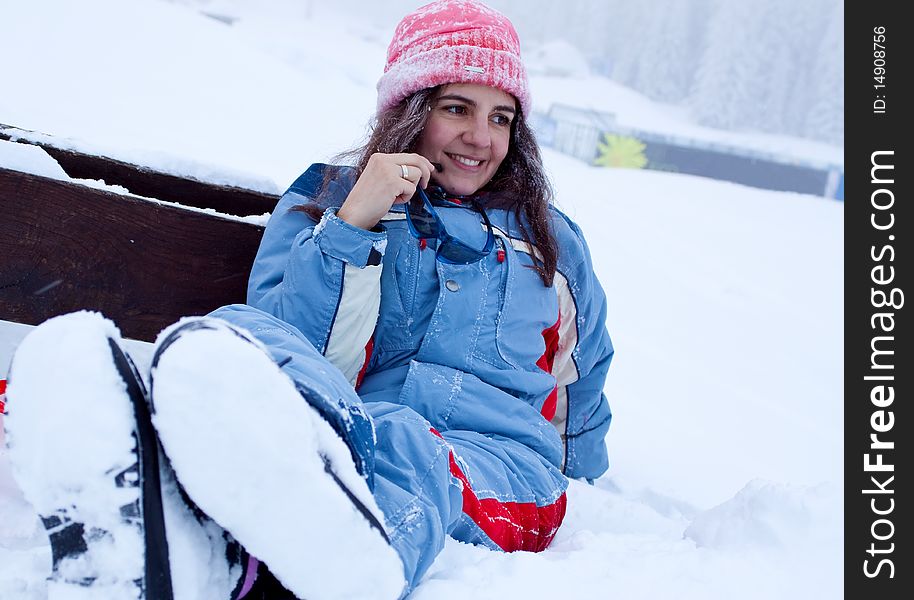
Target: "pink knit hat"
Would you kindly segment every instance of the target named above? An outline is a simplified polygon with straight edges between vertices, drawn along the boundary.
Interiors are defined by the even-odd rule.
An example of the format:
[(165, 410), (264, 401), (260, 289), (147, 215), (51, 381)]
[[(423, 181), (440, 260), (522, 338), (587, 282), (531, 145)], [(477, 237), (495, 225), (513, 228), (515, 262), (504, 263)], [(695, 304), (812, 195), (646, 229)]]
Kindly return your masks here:
[(475, 0), (439, 0), (420, 8), (404, 17), (398, 25), (388, 50), (385, 72), (377, 84), (379, 112), (393, 106), (416, 91), (448, 83), (475, 83), (498, 88), (513, 95), (519, 102), (523, 113), (529, 114), (531, 101), (526, 72), (520, 57), (520, 43), (514, 27), (504, 15)]

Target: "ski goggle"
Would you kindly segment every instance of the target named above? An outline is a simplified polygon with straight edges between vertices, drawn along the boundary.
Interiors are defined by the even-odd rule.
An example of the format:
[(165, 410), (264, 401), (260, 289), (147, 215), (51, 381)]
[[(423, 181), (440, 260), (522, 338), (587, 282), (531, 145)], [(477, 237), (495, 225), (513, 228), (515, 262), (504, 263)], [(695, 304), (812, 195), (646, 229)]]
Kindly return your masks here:
[(469, 264), (480, 260), (492, 252), (495, 241), (494, 231), (486, 212), (474, 203), (470, 203), (470, 208), (481, 215), (487, 230), (487, 241), (482, 249), (473, 248), (455, 237), (449, 234), (445, 226), (426, 193), (421, 187), (417, 186), (417, 191), (407, 204), (406, 211), (407, 219), (410, 231), (414, 237), (421, 239), (438, 239), (437, 257), (439, 261), (451, 264)]

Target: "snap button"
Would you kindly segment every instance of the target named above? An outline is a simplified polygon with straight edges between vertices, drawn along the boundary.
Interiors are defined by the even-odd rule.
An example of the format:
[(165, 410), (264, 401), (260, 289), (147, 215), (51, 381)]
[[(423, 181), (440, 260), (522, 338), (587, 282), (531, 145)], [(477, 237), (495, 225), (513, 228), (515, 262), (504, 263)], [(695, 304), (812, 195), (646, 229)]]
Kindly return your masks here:
[(458, 283), (454, 280), (450, 279), (445, 281), (445, 286), (449, 291), (454, 292), (458, 291), (460, 287)]

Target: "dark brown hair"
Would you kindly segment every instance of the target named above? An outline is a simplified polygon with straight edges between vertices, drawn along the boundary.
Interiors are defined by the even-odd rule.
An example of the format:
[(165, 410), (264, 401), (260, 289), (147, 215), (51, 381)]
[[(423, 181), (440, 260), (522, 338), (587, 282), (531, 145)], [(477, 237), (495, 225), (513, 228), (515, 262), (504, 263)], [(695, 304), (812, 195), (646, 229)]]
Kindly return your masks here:
[[(552, 230), (549, 208), (553, 198), (553, 192), (544, 170), (535, 136), (519, 110), (511, 124), (511, 138), (507, 154), (493, 177), (479, 192), (488, 193), (485, 208), (499, 208), (514, 211), (524, 241), (539, 250), (539, 257), (533, 253), (534, 266), (545, 286), (551, 286), (557, 266), (557, 243)], [(428, 116), (429, 110), (438, 96), (442, 86), (418, 91), (392, 107), (377, 114), (370, 128), (370, 136), (364, 145), (335, 156), (333, 162), (354, 162), (357, 177), (363, 172), (371, 155), (377, 153), (414, 152)], [(326, 206), (319, 195), (313, 203), (296, 208), (305, 212), (315, 220), (319, 221)], [(334, 175), (328, 170), (327, 178)]]

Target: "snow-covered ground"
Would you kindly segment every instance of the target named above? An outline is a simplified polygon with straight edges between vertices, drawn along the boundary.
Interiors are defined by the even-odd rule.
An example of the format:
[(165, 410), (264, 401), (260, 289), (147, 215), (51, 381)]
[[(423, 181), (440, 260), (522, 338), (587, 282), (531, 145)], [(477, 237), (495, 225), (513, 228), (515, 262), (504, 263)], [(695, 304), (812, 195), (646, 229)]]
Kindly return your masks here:
[[(843, 205), (824, 198), (766, 191), (677, 174), (595, 168), (548, 150), (544, 153), (560, 206), (584, 227), (609, 302), (608, 324), (617, 352), (605, 389), (615, 413), (609, 436), (611, 470), (593, 486), (572, 482), (567, 519), (551, 548), (542, 554), (498, 554), (452, 541), (414, 595), (415, 599), (596, 597), (693, 599), (840, 597), (842, 593)], [(326, 6), (275, 0), (262, 8), (225, 0), (220, 12), (238, 17), (231, 25), (196, 12), (193, 7), (156, 0), (15, 1), (0, 0), (0, 23), (9, 24), (0, 38), (0, 122), (55, 135), (71, 146), (214, 181), (279, 192), (308, 165), (357, 144), (374, 107), (374, 84), (381, 71), (389, 31), (353, 15), (335, 14)], [(42, 599), (50, 555), (42, 531), (11, 480), (5, 450), (0, 447), (0, 598)], [(620, 121), (664, 123), (669, 131), (733, 141), (734, 135), (699, 129), (684, 116), (602, 78), (532, 77), (536, 103), (553, 100), (616, 113)], [(788, 138), (743, 136), (742, 143), (820, 160), (842, 151)], [(28, 328), (0, 323), (0, 378), (10, 353)], [(148, 346), (133, 344), (142, 361)]]

